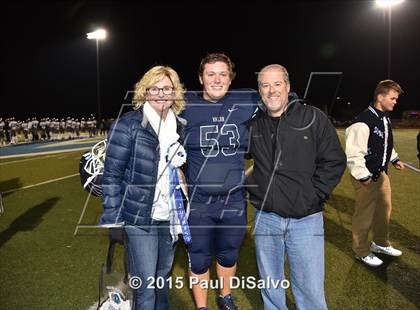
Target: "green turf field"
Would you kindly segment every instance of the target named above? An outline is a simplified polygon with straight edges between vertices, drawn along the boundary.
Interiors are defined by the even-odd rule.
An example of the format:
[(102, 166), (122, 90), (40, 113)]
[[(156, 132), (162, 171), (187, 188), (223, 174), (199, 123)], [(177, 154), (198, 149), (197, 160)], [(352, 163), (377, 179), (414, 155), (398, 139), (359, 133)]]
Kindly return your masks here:
[[(0, 218), (0, 309), (87, 309), (97, 300), (98, 276), (101, 265), (105, 260), (108, 242), (105, 229), (81, 228), (76, 236), (72, 236), (89, 194), (83, 191), (78, 176), (71, 176), (78, 172), (78, 164), (82, 151), (33, 157), (0, 159), (0, 191), (4, 193), (5, 212)], [(386, 259), (384, 266), (373, 270), (354, 260), (351, 249), (351, 217), (353, 210), (353, 191), (347, 171), (325, 208), (326, 254), (326, 275), (325, 288), (329, 309), (418, 309), (420, 305), (420, 174), (407, 169), (401, 173), (390, 167), (393, 201), (393, 210), (391, 226), (391, 238), (394, 246), (403, 250), (403, 256), (396, 259)], [(178, 245), (172, 277), (184, 277), (184, 289), (173, 288), (170, 293), (172, 309), (194, 309), (193, 300), (186, 280), (187, 260), (184, 246)], [(418, 130), (394, 130), (396, 149), (402, 159), (418, 167), (416, 152), (416, 137)], [(250, 227), (241, 250), (237, 276), (257, 276), (254, 246)], [(263, 309), (258, 289), (236, 289), (234, 294), (241, 309)], [(82, 224), (94, 225), (101, 212), (100, 200), (92, 198), (87, 202)], [(117, 269), (122, 270), (122, 252), (120, 248), (115, 254)], [(215, 302), (216, 295), (213, 290), (209, 296), (210, 309), (217, 309)], [(294, 309), (293, 299), (289, 288), (288, 293), (289, 309)], [(253, 209), (248, 207), (249, 226), (252, 226)], [(29, 187), (48, 180), (52, 182)], [(343, 130), (338, 133), (343, 139)]]

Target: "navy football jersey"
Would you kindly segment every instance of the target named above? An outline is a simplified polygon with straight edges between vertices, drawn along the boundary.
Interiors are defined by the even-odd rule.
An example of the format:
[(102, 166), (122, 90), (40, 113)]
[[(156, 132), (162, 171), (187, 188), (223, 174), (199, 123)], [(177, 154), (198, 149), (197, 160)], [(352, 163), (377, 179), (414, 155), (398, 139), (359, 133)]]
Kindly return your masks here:
[(244, 156), (248, 149), (249, 135), (247, 124), (257, 108), (257, 93), (250, 89), (230, 90), (226, 95), (215, 104), (204, 99), (201, 94), (190, 92), (186, 94), (187, 107), (181, 116), (187, 120), (185, 143), (187, 153), (186, 176), (189, 187), (189, 193), (193, 201), (208, 202), (213, 198), (223, 200), (228, 198), (232, 202), (244, 199), (245, 191), (243, 187), (244, 179)]

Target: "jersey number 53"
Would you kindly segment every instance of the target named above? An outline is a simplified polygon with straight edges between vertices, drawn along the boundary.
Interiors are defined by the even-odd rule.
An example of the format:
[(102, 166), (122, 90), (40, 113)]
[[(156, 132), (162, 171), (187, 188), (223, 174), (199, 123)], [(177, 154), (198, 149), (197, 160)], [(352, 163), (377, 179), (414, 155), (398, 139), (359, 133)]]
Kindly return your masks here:
[[(235, 124), (224, 124), (220, 127), (220, 131), (218, 125), (212, 125), (200, 126), (200, 145), (203, 156), (208, 157), (215, 157), (219, 154), (220, 150), (224, 156), (232, 156), (236, 154), (240, 146), (240, 137), (237, 125)], [(220, 147), (219, 142), (223, 136), (227, 136), (229, 143), (225, 146)]]

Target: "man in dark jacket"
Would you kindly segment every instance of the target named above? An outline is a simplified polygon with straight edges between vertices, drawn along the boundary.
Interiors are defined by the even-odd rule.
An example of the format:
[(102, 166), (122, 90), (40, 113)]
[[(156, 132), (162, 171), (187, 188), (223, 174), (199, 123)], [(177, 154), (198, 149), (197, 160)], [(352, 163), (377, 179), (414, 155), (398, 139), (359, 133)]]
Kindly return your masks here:
[(417, 152), (418, 152), (417, 156), (419, 160), (419, 169), (420, 167), (420, 132), (419, 130), (417, 137)]
[(251, 137), (250, 154), (254, 161), (254, 170), (247, 183), (251, 201), (255, 208), (255, 239), (257, 260), (260, 276), (267, 284), (261, 291), (265, 309), (286, 309), (284, 288), (267, 285), (284, 280), (284, 257), (287, 252), (290, 271), (291, 283), (297, 307), (304, 309), (326, 309), (324, 290), (324, 251), (323, 204), (339, 181), (345, 169), (346, 160), (335, 130), (327, 117), (320, 110), (302, 103), (295, 94), (290, 93), (290, 85), (287, 70), (281, 65), (274, 64), (264, 67), (258, 74), (259, 91), (267, 112), (262, 111), (251, 123)]

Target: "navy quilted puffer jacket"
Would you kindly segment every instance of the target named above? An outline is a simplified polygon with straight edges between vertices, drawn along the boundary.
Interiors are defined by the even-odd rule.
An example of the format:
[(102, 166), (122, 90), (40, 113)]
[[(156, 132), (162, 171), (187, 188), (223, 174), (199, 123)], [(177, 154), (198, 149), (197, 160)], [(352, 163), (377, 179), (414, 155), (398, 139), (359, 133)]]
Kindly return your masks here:
[[(103, 204), (104, 212), (100, 220), (100, 224), (112, 224), (123, 221), (128, 225), (151, 225), (151, 213), (155, 190), (160, 154), (158, 138), (147, 119), (143, 113), (143, 106), (137, 110), (127, 113), (115, 120), (110, 129), (103, 178)], [(182, 144), (185, 120), (177, 117), (177, 131), (180, 136), (179, 142)]]

